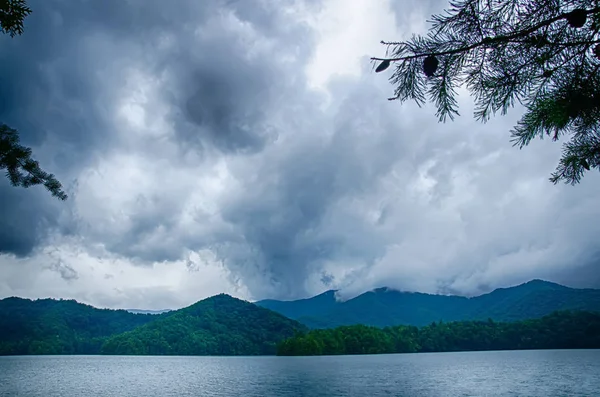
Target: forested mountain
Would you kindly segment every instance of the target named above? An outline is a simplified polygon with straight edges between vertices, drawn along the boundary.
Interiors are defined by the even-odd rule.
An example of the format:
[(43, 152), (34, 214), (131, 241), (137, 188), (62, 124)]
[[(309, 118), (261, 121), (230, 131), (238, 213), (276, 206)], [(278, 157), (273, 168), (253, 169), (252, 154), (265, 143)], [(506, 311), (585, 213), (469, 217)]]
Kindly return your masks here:
[(256, 302), (254, 303), (260, 306), (277, 312), (282, 314), (289, 318), (298, 319), (305, 317), (309, 317), (323, 315), (333, 310), (340, 304), (336, 299), (334, 290), (330, 290), (318, 295), (310, 298), (291, 301), (284, 301), (269, 299)]
[(71, 300), (61, 300), (47, 299), (31, 300), (12, 297), (0, 300), (0, 355), (4, 354), (89, 354), (98, 352), (105, 338), (111, 335), (131, 330), (136, 327), (157, 319), (156, 315), (130, 313), (124, 310), (118, 310), (100, 309)]
[[(542, 281), (534, 281), (515, 287), (496, 290), (488, 294), (472, 298), (400, 292), (386, 289), (377, 289), (345, 302), (336, 302), (334, 290), (309, 299), (291, 302), (263, 301), (257, 305), (222, 294), (203, 300), (185, 308), (160, 314), (136, 314), (123, 310), (100, 309), (70, 300), (6, 298), (0, 301), (0, 354), (127, 354), (178, 355), (246, 355), (275, 354), (277, 343), (296, 335), (306, 335), (307, 325), (324, 328), (340, 325), (364, 324), (360, 326), (321, 331), (296, 338), (283, 347), (285, 354), (296, 354), (310, 345), (311, 354), (329, 354), (332, 348), (335, 354), (359, 352), (440, 351), (459, 349), (516, 348), (545, 346), (560, 347), (578, 346), (576, 340), (586, 341), (586, 348), (596, 341), (599, 333), (597, 325), (600, 309), (600, 290), (574, 289)], [(498, 321), (514, 321), (541, 317), (557, 310), (583, 310), (591, 313), (562, 313), (540, 320), (520, 322), (515, 325), (499, 324)], [(402, 325), (384, 330), (368, 326), (385, 327), (389, 325)], [(447, 323), (463, 320), (484, 320), (475, 322)], [(300, 322), (287, 318), (283, 314), (298, 318)], [(414, 325), (425, 327), (418, 331)], [(552, 343), (544, 341), (545, 334)], [(281, 314), (261, 306), (270, 307)]]
[(558, 310), (577, 310), (600, 311), (600, 290), (590, 289), (575, 289), (540, 280), (535, 280), (514, 287), (497, 289), (487, 294), (470, 298), (455, 296), (403, 292), (382, 288), (367, 292), (345, 302), (338, 302), (335, 298), (335, 291), (330, 291), (309, 299), (294, 301), (284, 301), (266, 300), (255, 303), (278, 312), (290, 318), (296, 319), (312, 328), (330, 328), (345, 325), (361, 324), (382, 327), (396, 325), (408, 325), (423, 326), (435, 321), (484, 320), (490, 318), (496, 321), (513, 321), (540, 317)]
[(33, 301), (28, 299), (10, 298), (0, 300), (0, 355), (15, 354), (152, 354), (236, 355), (275, 354), (276, 343), (307, 328), (302, 325), (277, 313), (229, 296), (222, 294), (204, 300), (186, 308), (161, 314), (136, 314), (123, 310), (99, 309), (70, 300), (41, 299)]
[(555, 312), (540, 319), (524, 320), (515, 322), (471, 321), (443, 323), (439, 322), (419, 328), (412, 326), (400, 326), (381, 328), (360, 325), (344, 326), (333, 329), (319, 329), (285, 340), (278, 345), (277, 355), (317, 355), (364, 354), (463, 351), (494, 350), (547, 349), (600, 348), (600, 313), (592, 312), (574, 312)]
[(224, 294), (220, 294), (199, 302), (191, 306), (177, 311), (170, 315), (147, 324), (132, 331), (116, 335), (108, 339), (102, 347), (102, 354), (112, 354), (189, 355), (250, 355), (275, 354), (277, 343), (306, 329), (303, 325), (280, 314)]

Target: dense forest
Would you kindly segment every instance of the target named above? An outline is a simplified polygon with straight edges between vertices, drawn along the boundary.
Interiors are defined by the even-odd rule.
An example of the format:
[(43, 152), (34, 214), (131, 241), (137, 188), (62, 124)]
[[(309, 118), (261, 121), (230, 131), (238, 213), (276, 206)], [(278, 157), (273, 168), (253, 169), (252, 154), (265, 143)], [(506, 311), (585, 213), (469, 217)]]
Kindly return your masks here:
[[(0, 355), (55, 354), (175, 355), (270, 355), (374, 354), (381, 353), (553, 348), (600, 348), (600, 313), (591, 311), (558, 311), (541, 318), (514, 322), (499, 322), (492, 319), (456, 322), (436, 321), (423, 326), (402, 325), (384, 328), (366, 325), (343, 326), (333, 329), (310, 329), (301, 323), (259, 306), (224, 294), (220, 294), (196, 303), (188, 307), (160, 314), (136, 314), (123, 310), (100, 309), (70, 300), (6, 298), (0, 301)], [(521, 301), (514, 297), (514, 291), (498, 290), (487, 303), (489, 311), (511, 301), (510, 307), (520, 307)], [(373, 311), (381, 310), (374, 300)], [(498, 294), (504, 295), (504, 299), (498, 299)]]
[(0, 300), (0, 355), (15, 354), (91, 354), (98, 353), (106, 337), (128, 331), (157, 319), (157, 315), (130, 313), (124, 310), (118, 310), (100, 309), (71, 300), (40, 299), (35, 301), (13, 297)]
[(486, 321), (436, 322), (419, 328), (415, 326), (398, 326), (382, 328), (362, 325), (344, 326), (333, 329), (316, 329), (283, 341), (278, 346), (277, 355), (322, 355), (399, 353), (495, 350), (544, 349), (600, 348), (600, 313), (561, 311), (540, 318), (515, 322), (496, 322), (490, 319)]
[(496, 321), (516, 321), (541, 317), (556, 311), (569, 310), (600, 311), (600, 289), (576, 289), (540, 280), (533, 280), (514, 287), (497, 289), (489, 293), (471, 298), (459, 296), (404, 292), (383, 288), (367, 292), (347, 301), (336, 301), (335, 291), (330, 291), (308, 299), (289, 301), (265, 300), (256, 303), (261, 306), (278, 312), (290, 318), (295, 319), (311, 328), (332, 328), (344, 325), (360, 324), (381, 327), (399, 325), (425, 326), (433, 322), (446, 321), (486, 320), (490, 318)]
[(101, 350), (102, 354), (147, 355), (272, 355), (276, 353), (277, 343), (302, 331), (306, 331), (306, 327), (277, 313), (231, 297), (223, 293), (197, 303), (158, 320), (137, 328), (132, 331), (116, 335), (106, 340)]
[(70, 300), (41, 299), (33, 301), (28, 299), (10, 298), (0, 300), (0, 355), (51, 354), (104, 354), (241, 355), (275, 354), (277, 343), (307, 329), (303, 325), (274, 312), (226, 295), (222, 294), (204, 300), (186, 308), (161, 314), (136, 314), (121, 310), (99, 309)]

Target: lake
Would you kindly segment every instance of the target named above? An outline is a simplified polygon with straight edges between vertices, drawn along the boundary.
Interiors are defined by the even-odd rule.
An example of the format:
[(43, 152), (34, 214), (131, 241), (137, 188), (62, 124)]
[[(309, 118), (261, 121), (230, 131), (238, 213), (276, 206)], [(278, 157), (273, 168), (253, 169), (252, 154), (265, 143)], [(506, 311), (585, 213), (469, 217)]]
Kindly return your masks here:
[(0, 396), (78, 397), (83, 396), (241, 396), (245, 397), (294, 396), (494, 396), (587, 396), (600, 395), (600, 350), (547, 350), (541, 351), (465, 352), (353, 356), (291, 357), (187, 357), (77, 356), (24, 356), (0, 357)]

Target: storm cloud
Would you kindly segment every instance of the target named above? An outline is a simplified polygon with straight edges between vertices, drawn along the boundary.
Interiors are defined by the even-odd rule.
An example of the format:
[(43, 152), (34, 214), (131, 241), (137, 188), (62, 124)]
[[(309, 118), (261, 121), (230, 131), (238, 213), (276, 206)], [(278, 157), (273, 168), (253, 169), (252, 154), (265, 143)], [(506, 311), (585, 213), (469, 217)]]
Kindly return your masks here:
[(578, 186), (554, 186), (547, 180), (560, 156), (560, 144), (543, 139), (520, 151), (509, 144), (509, 131), (523, 110), (518, 108), (483, 125), (472, 120), (472, 101), (464, 94), (461, 103), (461, 117), (452, 123), (438, 124), (432, 108), (386, 101), (393, 89), (382, 75), (374, 75), (367, 57), (380, 50), (378, 40), (393, 40), (425, 28), (426, 15), (443, 9), (445, 2), (355, 1), (350, 7), (344, 1), (177, 1), (177, 6), (159, 0), (101, 1), (33, 0), (23, 36), (0, 38), (0, 121), (20, 130), (22, 143), (32, 146), (37, 160), (66, 186), (70, 199), (61, 203), (39, 188), (17, 189), (0, 179), (0, 295), (73, 297), (96, 305), (161, 309), (189, 303), (222, 290), (248, 299), (301, 297), (339, 287), (344, 298), (380, 286), (429, 292), (475, 294), (539, 277), (571, 285), (600, 287), (600, 252), (596, 237), (600, 231), (599, 176), (593, 172)]

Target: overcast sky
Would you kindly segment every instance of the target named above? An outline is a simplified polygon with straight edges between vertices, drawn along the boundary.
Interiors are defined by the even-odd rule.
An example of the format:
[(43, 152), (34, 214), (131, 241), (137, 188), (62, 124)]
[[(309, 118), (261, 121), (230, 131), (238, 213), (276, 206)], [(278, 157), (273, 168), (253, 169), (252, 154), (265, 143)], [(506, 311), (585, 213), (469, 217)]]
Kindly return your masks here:
[(539, 278), (579, 287), (600, 287), (600, 175), (592, 172), (578, 186), (553, 185), (547, 180), (560, 158), (561, 144), (539, 139), (522, 151), (510, 145), (510, 130), (523, 111), (518, 108), (483, 125), (472, 118), (472, 101), (463, 95), (460, 119), (444, 124), (438, 123), (432, 108), (386, 101), (394, 90), (384, 74), (375, 74), (367, 58), (384, 54), (380, 40), (398, 40), (426, 30), (429, 14), (442, 11), (447, 2), (375, 0), (177, 0), (38, 0), (29, 2), (33, 12), (21, 37), (0, 37), (0, 121), (20, 130), (22, 142), (32, 147), (43, 168), (59, 177), (71, 197), (63, 203), (41, 188), (10, 188), (7, 178), (0, 178), (0, 296), (72, 298), (101, 307), (156, 309), (181, 307), (222, 291), (247, 300), (268, 298), (295, 299), (338, 287), (345, 298), (379, 286), (415, 291), (473, 295)]

